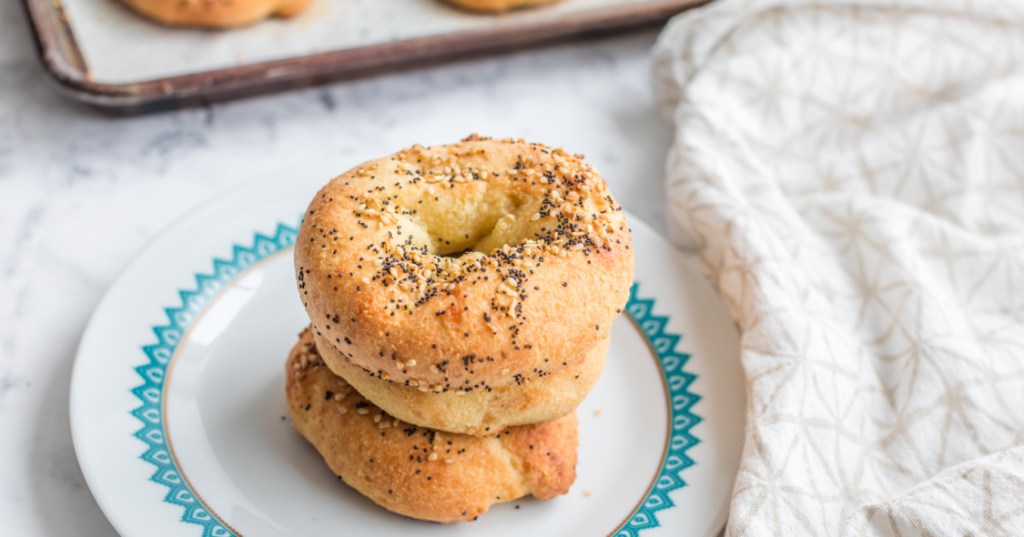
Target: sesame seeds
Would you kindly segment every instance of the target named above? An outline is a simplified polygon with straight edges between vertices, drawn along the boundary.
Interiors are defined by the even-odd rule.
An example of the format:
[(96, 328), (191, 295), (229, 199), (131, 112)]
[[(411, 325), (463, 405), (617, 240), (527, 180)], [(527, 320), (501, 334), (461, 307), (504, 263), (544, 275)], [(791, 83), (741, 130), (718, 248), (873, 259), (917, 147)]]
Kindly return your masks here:
[[(540, 293), (580, 300), (582, 285), (544, 279), (553, 264), (557, 270), (584, 258), (598, 266), (604, 260), (596, 255), (616, 247), (624, 237), (625, 221), (600, 176), (577, 155), (541, 145), (508, 140), (500, 151), (484, 151), (493, 147), (472, 143), (436, 148), (413, 147), (384, 159), (365, 164), (336, 181), (337, 188), (324, 190), (322, 201), (307, 212), (302, 242), (310, 240), (309, 250), (340, 262), (329, 272), (332, 297), (360, 296), (359, 302), (324, 321), (320, 311), (316, 325), (335, 343), (344, 357), (373, 370), (372, 375), (428, 393), (452, 392), (459, 397), (476, 390), (490, 390), (491, 374), (502, 371), (496, 382), (523, 384), (548, 372), (565, 357), (557, 355), (546, 372), (530, 371), (543, 357), (536, 323), (547, 321)], [(436, 224), (437, 213), (458, 214), (456, 204), (468, 199), (494, 202), (501, 225), (476, 214), (450, 229)], [(406, 318), (437, 328), (431, 338), (442, 345), (427, 352), (408, 343), (408, 329), (399, 330)], [(459, 355), (479, 343), (497, 357), (499, 364), (465, 363)], [(308, 267), (297, 270), (300, 292), (306, 291)], [(395, 334), (375, 337), (378, 328), (390, 327)], [(455, 367), (440, 366), (444, 358), (453, 360)], [(491, 233), (501, 237), (486, 245), (485, 240)], [(378, 338), (384, 353), (376, 358)], [(483, 204), (474, 204), (472, 211), (483, 211)], [(347, 219), (344, 225), (335, 218), (340, 215)], [(523, 366), (532, 357), (537, 363)]]

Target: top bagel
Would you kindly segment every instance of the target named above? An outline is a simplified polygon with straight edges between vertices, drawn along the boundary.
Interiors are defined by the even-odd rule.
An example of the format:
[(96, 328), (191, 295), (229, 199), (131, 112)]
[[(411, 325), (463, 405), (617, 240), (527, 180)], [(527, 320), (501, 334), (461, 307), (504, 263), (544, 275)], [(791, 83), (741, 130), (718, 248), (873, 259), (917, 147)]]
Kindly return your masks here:
[(295, 246), (296, 274), (300, 295), (316, 332), (346, 357), (378, 378), (435, 392), (485, 390), (542, 377), (580, 357), (609, 334), (611, 324), (627, 300), (634, 273), (632, 241), (625, 217), (600, 175), (577, 155), (520, 140), (492, 140), (473, 136), (457, 144), (426, 148), (420, 145), (359, 166), (332, 180), (317, 194), (305, 214)]

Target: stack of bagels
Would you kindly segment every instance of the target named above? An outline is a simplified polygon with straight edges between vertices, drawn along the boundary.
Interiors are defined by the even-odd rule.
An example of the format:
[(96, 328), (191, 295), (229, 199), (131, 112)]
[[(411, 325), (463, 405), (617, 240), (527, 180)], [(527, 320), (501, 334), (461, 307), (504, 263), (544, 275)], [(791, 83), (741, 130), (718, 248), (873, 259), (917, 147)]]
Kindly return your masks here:
[(305, 214), (296, 243), (295, 262), (298, 289), (311, 323), (291, 352), (287, 367), (287, 396), (292, 421), (343, 481), (385, 508), (413, 518), (443, 522), (474, 519), (492, 505), (531, 494), (544, 500), (566, 492), (575, 478), (577, 427), (575, 410), (597, 380), (604, 367), (612, 323), (626, 303), (634, 271), (632, 243), (625, 217), (600, 175), (576, 154), (519, 140), (492, 140), (473, 136), (453, 145), (411, 148), (359, 166), (332, 180), (316, 195)]

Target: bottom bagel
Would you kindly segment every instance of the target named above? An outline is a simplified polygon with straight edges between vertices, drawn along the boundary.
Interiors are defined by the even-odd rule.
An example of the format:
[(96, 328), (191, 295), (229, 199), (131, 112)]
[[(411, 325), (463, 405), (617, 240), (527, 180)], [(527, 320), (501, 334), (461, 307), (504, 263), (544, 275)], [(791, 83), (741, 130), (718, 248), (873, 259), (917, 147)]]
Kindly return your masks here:
[(346, 382), (326, 368), (309, 334), (304, 332), (288, 357), (286, 368), (286, 388), (288, 409), (295, 427), (321, 454), (330, 468), (349, 485), (379, 505), (393, 512), (418, 519), (440, 522), (475, 519), (495, 503), (510, 501), (531, 494), (540, 499), (547, 499), (566, 493), (575, 479), (577, 423), (575, 412), (551, 422), (510, 428), (495, 436), (477, 437), (440, 432), (403, 423), (371, 404)]

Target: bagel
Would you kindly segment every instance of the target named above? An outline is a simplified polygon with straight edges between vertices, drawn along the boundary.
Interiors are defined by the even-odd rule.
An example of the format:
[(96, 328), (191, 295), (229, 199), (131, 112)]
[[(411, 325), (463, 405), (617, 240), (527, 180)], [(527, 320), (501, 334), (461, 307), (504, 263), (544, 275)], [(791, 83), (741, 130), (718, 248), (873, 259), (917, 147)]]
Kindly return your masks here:
[(566, 493), (575, 479), (577, 424), (574, 412), (549, 423), (511, 428), (500, 434), (484, 438), (438, 432), (403, 423), (380, 410), (325, 367), (307, 330), (302, 334), (288, 357), (286, 368), (287, 407), (294, 426), (321, 454), (332, 471), (353, 488), (387, 510), (413, 518), (439, 522), (474, 520), (494, 503), (510, 501), (531, 494), (543, 500)]
[(332, 180), (315, 197), (304, 216), (296, 242), (295, 256), (297, 287), (315, 333), (351, 363), (385, 381), (437, 393), (487, 391), (544, 378), (581, 357), (609, 337), (611, 325), (624, 306), (634, 274), (632, 241), (622, 209), (608, 191), (604, 179), (578, 155), (521, 140), (494, 140), (472, 136), (458, 144), (427, 148), (418, 146), (361, 165)]
[(494, 13), (503, 13), (512, 10), (540, 6), (558, 2), (560, 0), (444, 0), (447, 2), (460, 8), (472, 11)]
[(597, 381), (604, 367), (609, 343), (608, 339), (600, 341), (585, 354), (546, 376), (529, 381), (491, 389), (468, 392), (449, 391), (440, 393), (382, 380), (372, 373), (352, 363), (321, 337), (314, 337), (315, 343), (324, 362), (333, 373), (345, 380), (374, 404), (392, 416), (419, 426), (450, 432), (480, 436), (490, 435), (502, 431), (507, 427), (549, 421), (573, 412)]
[(272, 16), (287, 18), (295, 15), (307, 6), (312, 0), (121, 0), (127, 5), (137, 12), (146, 17), (161, 23), (174, 26), (187, 26), (213, 28), (228, 28), (248, 25)]

